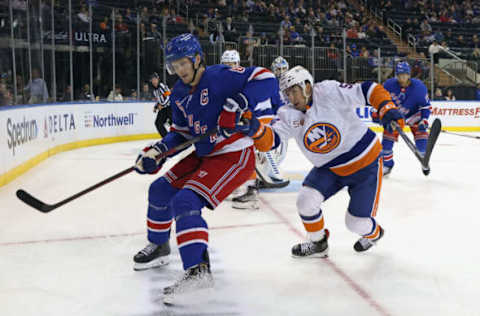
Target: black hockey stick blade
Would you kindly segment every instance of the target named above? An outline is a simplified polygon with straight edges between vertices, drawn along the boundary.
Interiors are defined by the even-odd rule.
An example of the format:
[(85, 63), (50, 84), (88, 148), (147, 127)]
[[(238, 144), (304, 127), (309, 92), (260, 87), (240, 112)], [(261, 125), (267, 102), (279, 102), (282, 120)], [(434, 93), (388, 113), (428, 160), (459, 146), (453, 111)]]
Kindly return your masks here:
[(25, 191), (21, 189), (20, 189), (16, 191), (16, 195), (21, 201), (43, 213), (47, 213), (51, 211), (56, 208), (55, 205), (50, 205), (43, 202), (32, 196), (32, 195)]
[(428, 166), (434, 147), (441, 131), (442, 126), (441, 122), (438, 118), (434, 120), (430, 129), (430, 133), (427, 142), (427, 146), (424, 158), (425, 164)]

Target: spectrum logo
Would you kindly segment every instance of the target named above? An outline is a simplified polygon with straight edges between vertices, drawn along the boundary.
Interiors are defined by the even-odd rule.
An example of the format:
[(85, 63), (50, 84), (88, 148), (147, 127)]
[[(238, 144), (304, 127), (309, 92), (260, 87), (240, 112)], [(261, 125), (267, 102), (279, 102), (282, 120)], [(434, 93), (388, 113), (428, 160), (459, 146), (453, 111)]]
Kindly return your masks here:
[(135, 124), (135, 117), (139, 113), (128, 113), (125, 115), (120, 115), (113, 113), (100, 115), (89, 112), (85, 112), (84, 119), (86, 129), (87, 128), (100, 128), (116, 126), (130, 126)]

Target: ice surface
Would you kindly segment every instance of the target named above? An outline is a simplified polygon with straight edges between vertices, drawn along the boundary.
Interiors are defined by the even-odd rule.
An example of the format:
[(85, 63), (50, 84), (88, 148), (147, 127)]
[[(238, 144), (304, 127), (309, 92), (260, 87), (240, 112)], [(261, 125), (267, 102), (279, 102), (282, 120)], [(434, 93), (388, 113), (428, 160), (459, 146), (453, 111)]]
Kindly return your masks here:
[(384, 182), (377, 219), (385, 229), (385, 238), (368, 253), (358, 254), (353, 251), (353, 243), (359, 238), (346, 229), (344, 219), (348, 198), (347, 191), (342, 191), (323, 205), (326, 224), (331, 233), (329, 259), (295, 259), (290, 257), (290, 247), (301, 240), (304, 234), (295, 206), (296, 192), (310, 167), (294, 143), (290, 143), (288, 156), (282, 166), (283, 171), (293, 181), (290, 186), (281, 190), (261, 193), (261, 211), (233, 210), (227, 201), (214, 211), (203, 211), (209, 225), (212, 268), (216, 284), (214, 294), (200, 295), (192, 303), (174, 307), (165, 307), (161, 301), (161, 289), (182, 275), (180, 259), (172, 238), (172, 263), (164, 268), (140, 272), (133, 272), (133, 255), (146, 245), (145, 222), (147, 189), (156, 176), (128, 175), (48, 214), (43, 214), (21, 203), (15, 196), (15, 190), (22, 188), (48, 203), (56, 202), (131, 165), (144, 142), (131, 142), (86, 148), (56, 155), (6, 186), (0, 188), (0, 316), (29, 315), (139, 315), (453, 315), (480, 315), (478, 299), (480, 292), (480, 253), (478, 249), (480, 153), (480, 141), (442, 133), (432, 156), (430, 176), (425, 177), (415, 157), (400, 140), (395, 149), (396, 165), (392, 173)]

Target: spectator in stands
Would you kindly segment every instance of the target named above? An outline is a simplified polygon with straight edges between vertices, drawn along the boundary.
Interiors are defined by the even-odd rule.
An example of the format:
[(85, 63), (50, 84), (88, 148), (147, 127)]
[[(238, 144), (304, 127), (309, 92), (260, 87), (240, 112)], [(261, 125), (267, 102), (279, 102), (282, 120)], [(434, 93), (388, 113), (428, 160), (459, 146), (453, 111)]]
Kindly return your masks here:
[(356, 26), (353, 26), (347, 30), (346, 35), (348, 39), (358, 39), (358, 31)]
[(429, 24), (427, 19), (424, 19), (420, 25), (420, 30), (421, 28), (422, 32), (431, 32), (432, 30), (432, 28), (430, 24)]
[(472, 58), (474, 59), (478, 59), (476, 60), (480, 59), (480, 49), (479, 47), (475, 47), (472, 53)]
[(63, 92), (63, 94), (58, 97), (58, 101), (65, 102), (72, 101), (71, 98), (71, 85), (67, 85)]
[(82, 88), (82, 90), (79, 96), (79, 100), (94, 100), (96, 96), (92, 95), (91, 94), (90, 88), (89, 84), (85, 84)]
[(136, 18), (136, 14), (133, 12), (132, 12), (130, 8), (127, 8), (125, 14), (125, 18), (127, 21), (127, 23), (134, 24), (136, 24), (137, 23)]
[(292, 25), (291, 20), (290, 22), (290, 17), (287, 15), (285, 15), (283, 20), (280, 25), (284, 30), (289, 30)]
[(435, 90), (434, 100), (439, 100), (437, 101), (446, 100), (444, 96), (443, 95), (441, 88), (437, 87)]
[(360, 53), (360, 57), (367, 58), (368, 58), (370, 54), (369, 53), (369, 52), (366, 47), (367, 46), (362, 46)]
[(445, 40), (446, 42), (451, 44), (455, 39), (455, 37), (452, 32), (452, 29), (449, 28), (446, 33), (445, 36)]
[(103, 31), (105, 31), (110, 30), (109, 19), (106, 15), (103, 19), (103, 20), (99, 25), (100, 29)]
[(260, 39), (259, 42), (260, 40), (260, 45), (262, 46), (267, 45), (269, 44), (269, 40), (265, 32), (262, 32), (261, 35)]
[(470, 46), (473, 47), (479, 47), (480, 45), (480, 40), (477, 34), (474, 34), (472, 37), (472, 42)]
[(238, 34), (236, 28), (233, 26), (232, 21), (232, 17), (227, 17), (225, 22), (223, 26), (223, 30), (224, 36), (226, 41), (237, 41)]
[(209, 35), (209, 40), (212, 45), (216, 45), (214, 44), (225, 42), (225, 40), (222, 34), (216, 29)]
[(152, 98), (151, 94), (152, 95), (149, 90), (150, 90), (150, 87), (148, 83), (143, 83), (142, 90), (140, 93), (140, 99), (145, 100), (149, 100)]
[(437, 41), (435, 39), (430, 46), (428, 50), (430, 55), (433, 55), (434, 64), (438, 64), (439, 58), (439, 54), (441, 50), (441, 48)]
[(467, 44), (463, 36), (464, 35), (460, 35), (457, 37), (456, 46), (457, 47), (466, 47), (467, 45)]
[(435, 40), (439, 43), (441, 43), (445, 38), (444, 34), (442, 33), (440, 29), (439, 29), (435, 31), (434, 36)]
[(118, 33), (122, 34), (128, 33), (128, 27), (126, 23), (124, 23), (122, 14), (121, 16), (119, 13), (116, 17), (115, 29)]
[(130, 94), (128, 98), (126, 99), (130, 100), (134, 100), (138, 99), (137, 96), (137, 90), (135, 89), (131, 89), (130, 92)]
[(82, 22), (87, 23), (89, 23), (89, 16), (88, 9), (86, 5), (82, 5), (80, 11), (77, 15), (78, 19)]
[(456, 98), (454, 94), (453, 93), (452, 89), (448, 88), (445, 96), (445, 100), (454, 101), (456, 100)]
[(115, 87), (115, 91), (113, 90), (111, 90), (107, 98), (108, 101), (123, 101), (123, 97), (121, 93), (121, 89), (118, 85), (116, 86)]
[(11, 105), (13, 104), (13, 98), (11, 93), (8, 89), (6, 83), (0, 83), (0, 106)]
[(24, 89), (24, 91), (28, 92), (30, 96), (28, 101), (30, 103), (28, 104), (46, 103), (49, 97), (47, 86), (44, 80), (40, 76), (40, 72), (38, 68), (32, 68), (32, 79), (29, 83)]
[(154, 40), (158, 41), (158, 43), (162, 43), (162, 36), (160, 32), (159, 32), (156, 24), (152, 24), (151, 23), (150, 28), (147, 32), (146, 36), (149, 38), (151, 38)]
[(298, 44), (303, 42), (303, 39), (297, 31), (296, 32), (295, 26), (291, 26), (290, 29), (290, 33), (289, 31), (290, 37), (290, 42), (294, 44)]
[(360, 56), (360, 52), (357, 49), (357, 48), (356, 44), (352, 44), (350, 47), (350, 52), (351, 56), (355, 58)]

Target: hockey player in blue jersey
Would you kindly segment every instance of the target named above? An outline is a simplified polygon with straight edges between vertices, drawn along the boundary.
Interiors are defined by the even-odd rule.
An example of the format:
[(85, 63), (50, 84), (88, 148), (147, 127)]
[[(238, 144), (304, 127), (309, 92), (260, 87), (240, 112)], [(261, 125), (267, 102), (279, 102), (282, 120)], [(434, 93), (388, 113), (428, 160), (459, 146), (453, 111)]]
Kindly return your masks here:
[[(425, 154), (428, 136), (428, 119), (430, 115), (430, 101), (428, 95), (427, 89), (423, 82), (414, 78), (410, 78), (411, 71), (408, 62), (399, 62), (396, 66), (396, 78), (389, 79), (384, 83), (384, 87), (391, 95), (393, 100), (405, 117), (406, 121), (413, 133), (417, 149), (420, 153)], [(398, 133), (391, 130), (385, 129), (383, 136), (382, 145), (383, 147), (382, 154), (384, 162), (384, 175), (389, 174), (394, 166), (393, 153), (393, 145), (398, 139)], [(428, 170), (423, 171), (428, 173)]]
[(239, 114), (266, 97), (264, 94), (274, 89), (274, 75), (262, 67), (232, 68), (222, 65), (206, 67), (203, 62), (203, 52), (197, 39), (192, 34), (183, 34), (170, 41), (166, 47), (166, 66), (170, 74), (176, 74), (179, 78), (173, 89), (170, 97), (172, 110), (172, 126), (170, 132), (160, 141), (144, 149), (136, 160), (136, 170), (140, 173), (154, 174), (164, 165), (165, 159), (155, 160), (158, 155), (191, 138), (203, 134), (220, 127), (221, 133), (196, 143), (194, 152), (181, 160), (161, 177), (152, 183), (148, 193), (147, 236), (150, 243), (134, 257), (135, 264), (134, 269), (142, 270), (167, 264), (170, 252), (169, 241), (172, 222), (176, 221), (176, 236), (185, 274), (178, 282), (164, 289), (164, 303), (170, 303), (178, 293), (211, 287), (213, 284), (208, 256), (208, 227), (200, 212), (205, 207), (214, 209), (237, 187), (246, 181), (253, 172), (255, 161), (252, 138), (238, 131), (236, 124)]

